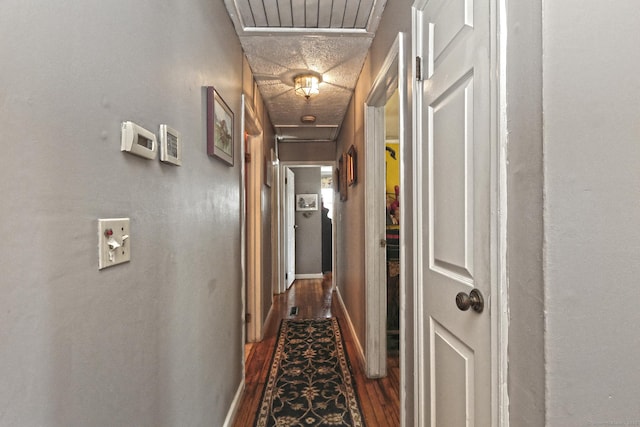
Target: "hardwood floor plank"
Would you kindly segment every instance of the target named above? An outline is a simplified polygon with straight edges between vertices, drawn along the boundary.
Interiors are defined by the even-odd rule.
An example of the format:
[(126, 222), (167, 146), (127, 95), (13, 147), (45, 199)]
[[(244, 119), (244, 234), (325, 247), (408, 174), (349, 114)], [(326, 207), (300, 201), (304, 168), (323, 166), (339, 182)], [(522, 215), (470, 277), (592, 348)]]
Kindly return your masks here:
[[(274, 296), (273, 314), (265, 328), (265, 334), (262, 342), (249, 344), (245, 347), (246, 361), (245, 389), (233, 427), (248, 427), (253, 426), (269, 370), (281, 320), (285, 318), (317, 318), (334, 316), (338, 318), (346, 348), (352, 367), (352, 372), (367, 427), (390, 427), (399, 426), (399, 360), (397, 355), (390, 356), (388, 360), (388, 376), (381, 379), (367, 379), (358, 357), (354, 339), (351, 334), (340, 306), (333, 297), (330, 281), (316, 279), (312, 280), (297, 280), (285, 294)], [(290, 308), (298, 307), (298, 315), (290, 315)]]

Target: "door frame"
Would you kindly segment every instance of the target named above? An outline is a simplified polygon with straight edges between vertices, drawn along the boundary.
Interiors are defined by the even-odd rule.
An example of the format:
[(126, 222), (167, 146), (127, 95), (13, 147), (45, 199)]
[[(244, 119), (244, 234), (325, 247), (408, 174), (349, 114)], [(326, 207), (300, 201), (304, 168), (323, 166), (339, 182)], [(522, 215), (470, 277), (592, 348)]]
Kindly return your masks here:
[[(495, 143), (491, 156), (491, 201), (492, 211), (490, 228), (492, 285), (490, 301), (486, 301), (491, 313), (491, 371), (491, 410), (492, 426), (509, 427), (508, 372), (508, 340), (509, 318), (507, 255), (507, 146), (506, 65), (507, 55), (506, 43), (507, 25), (506, 0), (490, 0), (490, 24), (490, 73), (492, 77), (490, 93), (491, 117), (491, 138)], [(424, 178), (422, 139), (422, 128), (419, 124), (422, 103), (421, 94), (425, 82), (417, 78), (417, 64), (420, 63), (423, 74), (427, 65), (421, 58), (430, 47), (423, 46), (419, 23), (419, 11), (430, 0), (415, 0), (411, 8), (412, 24), (412, 61), (413, 89), (412, 111), (413, 133), (411, 147), (413, 154), (412, 197), (414, 205), (413, 225), (415, 232), (413, 275), (415, 282), (413, 297), (413, 305), (415, 312), (415, 345), (413, 357), (413, 418), (415, 425), (428, 425), (427, 410), (431, 402), (426, 402), (425, 389), (429, 387), (426, 363), (430, 358), (425, 353), (425, 333), (428, 329), (423, 302), (423, 290), (424, 280), (422, 273), (425, 266), (422, 261), (426, 244), (420, 218), (425, 209), (426, 203), (422, 197)]]
[[(367, 378), (377, 378), (386, 376), (387, 354), (386, 346), (387, 332), (386, 324), (387, 314), (386, 253), (382, 241), (386, 242), (385, 193), (385, 176), (379, 172), (385, 169), (385, 106), (389, 98), (398, 90), (399, 102), (399, 149), (400, 153), (407, 142), (406, 133), (407, 113), (406, 104), (408, 95), (407, 86), (406, 34), (399, 33), (392, 44), (381, 68), (373, 83), (365, 102), (365, 164), (364, 194), (365, 232), (365, 310), (366, 325), (365, 340), (365, 367)], [(400, 307), (404, 307), (407, 302), (404, 298), (406, 294), (404, 274), (400, 275)], [(402, 364), (404, 350), (403, 343), (405, 319), (400, 318), (400, 359)], [(401, 238), (400, 263), (402, 267), (405, 263)], [(400, 200), (404, 200), (404, 186), (400, 185)], [(401, 225), (407, 216), (401, 208)], [(402, 158), (400, 175), (403, 176)]]
[[(334, 171), (336, 166), (336, 161), (279, 161), (278, 165), (280, 180), (276, 183), (279, 187), (278, 191), (279, 197), (277, 203), (277, 209), (279, 213), (280, 225), (279, 247), (276, 249), (279, 256), (277, 284), (277, 292), (282, 293), (286, 291), (286, 286), (284, 285), (286, 268), (285, 258), (286, 254), (287, 230), (285, 229), (284, 218), (286, 214), (284, 178), (285, 174), (285, 168), (308, 167), (316, 167), (331, 166)], [(332, 277), (332, 291), (336, 289), (336, 271), (335, 267), (336, 257), (336, 247), (335, 242), (338, 219), (336, 214), (332, 221), (332, 241), (334, 242), (332, 250), (332, 264), (334, 267)], [(336, 183), (333, 183), (335, 194)]]
[[(262, 310), (262, 298), (263, 294), (262, 283), (262, 220), (260, 205), (262, 184), (262, 156), (254, 156), (256, 161), (248, 163), (248, 168), (245, 162), (245, 137), (259, 140), (264, 149), (263, 129), (259, 119), (246, 97), (242, 94), (242, 136), (241, 171), (243, 179), (242, 209), (243, 221), (242, 243), (243, 249), (242, 260), (244, 264), (243, 271), (243, 319), (245, 335), (242, 343), (261, 341), (263, 335)], [(251, 322), (247, 322), (247, 313), (251, 313)], [(251, 203), (246, 199), (253, 195)], [(247, 180), (247, 170), (249, 175)]]

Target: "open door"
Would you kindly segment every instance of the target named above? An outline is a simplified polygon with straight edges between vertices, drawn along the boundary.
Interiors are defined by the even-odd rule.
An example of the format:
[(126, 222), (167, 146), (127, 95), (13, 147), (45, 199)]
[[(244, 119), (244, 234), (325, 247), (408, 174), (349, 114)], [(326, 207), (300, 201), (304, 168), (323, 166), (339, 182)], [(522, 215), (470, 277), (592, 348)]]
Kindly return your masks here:
[(422, 64), (414, 98), (416, 127), (415, 144), (417, 166), (415, 172), (418, 261), (418, 365), (419, 397), (415, 407), (422, 412), (416, 423), (420, 425), (456, 427), (487, 427), (498, 425), (495, 418), (497, 373), (495, 367), (497, 339), (492, 332), (493, 320), (497, 314), (496, 239), (498, 228), (497, 143), (494, 130), (497, 117), (492, 76), (495, 72), (492, 50), (491, 10), (497, 5), (494, 0), (467, 2), (463, 0), (420, 0), (414, 7), (414, 44), (418, 63)]
[(286, 168), (284, 181), (285, 185), (285, 189), (284, 193), (285, 197), (285, 223), (286, 241), (285, 250), (286, 254), (285, 281), (285, 288), (288, 289), (292, 284), (295, 279), (295, 243), (296, 239), (295, 234), (296, 229), (295, 218), (295, 175), (290, 168)]

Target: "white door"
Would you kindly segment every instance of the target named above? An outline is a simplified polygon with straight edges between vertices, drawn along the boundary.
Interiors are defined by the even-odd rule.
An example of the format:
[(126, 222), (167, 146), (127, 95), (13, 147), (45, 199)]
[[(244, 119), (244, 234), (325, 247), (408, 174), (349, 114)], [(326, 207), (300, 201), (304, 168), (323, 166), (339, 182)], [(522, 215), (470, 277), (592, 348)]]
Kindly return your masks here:
[(285, 281), (287, 290), (291, 285), (295, 278), (295, 231), (296, 227), (295, 220), (295, 175), (291, 169), (286, 168), (285, 179), (285, 219), (286, 241), (286, 256)]
[[(416, 106), (418, 171), (421, 175), (416, 183), (420, 248), (420, 300), (419, 349), (422, 358), (419, 377), (419, 403), (425, 411), (420, 417), (419, 424), (434, 427), (488, 427), (492, 425), (492, 356), (491, 311), (488, 305), (495, 278), (492, 269), (495, 259), (492, 237), (494, 232), (492, 210), (495, 192), (492, 125), (491, 44), (491, 27), (490, 0), (428, 0), (418, 2), (414, 10), (416, 53), (422, 60), (422, 82), (416, 85), (419, 94)], [(461, 310), (477, 292), (484, 298), (484, 309), (479, 313), (472, 308)], [(474, 305), (480, 311), (480, 301)]]

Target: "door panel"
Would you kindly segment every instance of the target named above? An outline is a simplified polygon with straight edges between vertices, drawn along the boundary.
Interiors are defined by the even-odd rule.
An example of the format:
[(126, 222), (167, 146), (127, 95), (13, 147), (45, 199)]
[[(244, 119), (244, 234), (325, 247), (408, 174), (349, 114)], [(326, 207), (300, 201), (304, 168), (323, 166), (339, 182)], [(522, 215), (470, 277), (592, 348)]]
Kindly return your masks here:
[(432, 161), (429, 168), (430, 196), (429, 204), (432, 208), (429, 224), (431, 249), (429, 259), (431, 268), (449, 276), (459, 276), (465, 282), (472, 285), (473, 269), (473, 244), (474, 226), (472, 213), (473, 205), (473, 77), (469, 76), (427, 107), (432, 131), (429, 138), (430, 157)]
[[(435, 321), (432, 321), (431, 331), (433, 346), (430, 364), (440, 367), (435, 374), (434, 386), (432, 392), (435, 397), (435, 417), (437, 426), (465, 426), (467, 414), (473, 414), (473, 393), (468, 392), (473, 388), (474, 374), (474, 354), (470, 348)], [(466, 393), (460, 393), (460, 390), (466, 390)]]
[(446, 25), (438, 25), (433, 27), (434, 32), (433, 43), (433, 58), (436, 62), (442, 53), (446, 50), (455, 38), (459, 36), (464, 36), (465, 32), (471, 30), (473, 26), (473, 0), (457, 0), (451, 1), (441, 0), (437, 0), (429, 7), (433, 11), (432, 20), (433, 23), (446, 23)]
[(423, 155), (419, 160), (425, 170), (419, 196), (424, 212), (418, 212), (422, 222), (422, 279), (424, 283), (421, 304), (423, 308), (421, 350), (427, 361), (421, 374), (423, 403), (428, 409), (424, 423), (433, 427), (488, 427), (492, 425), (491, 311), (488, 306), (480, 313), (473, 310), (462, 311), (456, 307), (456, 296), (460, 293), (469, 294), (474, 287), (483, 294), (485, 302), (490, 299), (492, 286), (491, 264), (492, 256), (491, 228), (492, 178), (491, 106), (490, 53), (490, 0), (433, 0), (423, 2), (416, 13), (421, 52), (427, 71), (420, 98), (421, 111), (416, 111)]
[(287, 289), (289, 288), (295, 279), (295, 227), (295, 175), (291, 169), (286, 168), (285, 179), (285, 193), (286, 203), (285, 201), (286, 210), (285, 214), (287, 242), (286, 247), (287, 256), (286, 257), (287, 262), (285, 280), (285, 284)]

